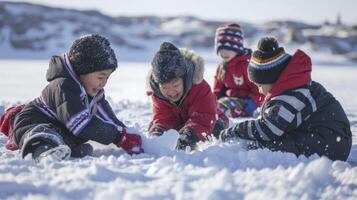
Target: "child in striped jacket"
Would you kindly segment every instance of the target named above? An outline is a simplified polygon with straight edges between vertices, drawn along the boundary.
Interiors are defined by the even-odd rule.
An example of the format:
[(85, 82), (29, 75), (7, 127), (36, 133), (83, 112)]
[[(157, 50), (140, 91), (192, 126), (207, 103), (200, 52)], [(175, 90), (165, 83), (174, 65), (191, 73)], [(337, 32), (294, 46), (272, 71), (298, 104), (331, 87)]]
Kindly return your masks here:
[(233, 127), (223, 130), (220, 135), (221, 141), (228, 141), (239, 138), (243, 142), (247, 142), (249, 148), (267, 148), (273, 151), (291, 152), (297, 155), (304, 155), (308, 157), (316, 153), (320, 156), (325, 156), (333, 160), (346, 160), (350, 152), (352, 143), (352, 139), (349, 121), (343, 109), (338, 101), (320, 84), (311, 80), (311, 72), (312, 66), (310, 57), (300, 50), (297, 50), (295, 54), (291, 56), (284, 51), (279, 45), (275, 38), (266, 37), (261, 39), (258, 44), (258, 50), (254, 51), (248, 70), (250, 80), (258, 86), (259, 92), (265, 95), (265, 100), (262, 108), (261, 115), (258, 119), (245, 121), (238, 124)]

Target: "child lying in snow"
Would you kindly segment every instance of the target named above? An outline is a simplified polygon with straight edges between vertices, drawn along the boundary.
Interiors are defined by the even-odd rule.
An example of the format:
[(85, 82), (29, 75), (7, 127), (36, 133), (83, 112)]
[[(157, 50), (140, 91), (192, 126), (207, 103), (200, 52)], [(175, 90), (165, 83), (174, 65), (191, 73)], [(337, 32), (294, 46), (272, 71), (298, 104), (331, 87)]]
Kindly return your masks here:
[(202, 58), (196, 54), (186, 49), (178, 49), (172, 43), (164, 42), (161, 45), (152, 62), (152, 69), (149, 73), (148, 79), (149, 91), (149, 95), (152, 95), (153, 107), (153, 119), (152, 124), (149, 130), (149, 135), (161, 135), (165, 131), (171, 129), (178, 130), (180, 135), (177, 144), (177, 149), (184, 150), (188, 147), (193, 150), (196, 146), (196, 142), (205, 141), (212, 134), (218, 137), (221, 130), (227, 126), (228, 120), (222, 112), (218, 118), (218, 114), (216, 98), (212, 92), (209, 85), (203, 78), (204, 67)]
[(107, 39), (97, 34), (86, 35), (74, 41), (68, 53), (61, 56), (53, 56), (50, 62), (46, 77), (49, 83), (43, 90), (41, 96), (24, 106), (20, 106), (9, 109), (0, 119), (0, 131), (4, 133), (9, 139), (7, 147), (13, 150), (19, 148), (23, 157), (30, 153), (36, 161), (40, 161), (44, 158), (59, 160), (66, 159), (71, 156), (76, 157), (82, 157), (92, 153), (92, 146), (85, 142), (92, 140), (104, 144), (108, 144), (113, 143), (130, 154), (135, 154), (143, 152), (141, 138), (139, 135), (127, 133), (127, 129), (123, 123), (118, 120), (105, 98), (103, 89), (112, 73), (117, 67), (117, 62), (115, 54)]
[(228, 141), (232, 139), (239, 138), (245, 139), (254, 143), (259, 147), (268, 148), (274, 151), (292, 152), (298, 155), (302, 155), (309, 156), (316, 153), (321, 156), (326, 156), (332, 160), (346, 160), (351, 150), (352, 139), (349, 121), (343, 109), (338, 101), (320, 84), (311, 80), (311, 70), (312, 66), (310, 57), (300, 50), (291, 56), (287, 54), (274, 38), (262, 38), (258, 44), (258, 49), (253, 53), (253, 57), (249, 66), (249, 77), (259, 88), (259, 92), (266, 95), (260, 118), (253, 120), (245, 121), (223, 131), (220, 136), (222, 141)]

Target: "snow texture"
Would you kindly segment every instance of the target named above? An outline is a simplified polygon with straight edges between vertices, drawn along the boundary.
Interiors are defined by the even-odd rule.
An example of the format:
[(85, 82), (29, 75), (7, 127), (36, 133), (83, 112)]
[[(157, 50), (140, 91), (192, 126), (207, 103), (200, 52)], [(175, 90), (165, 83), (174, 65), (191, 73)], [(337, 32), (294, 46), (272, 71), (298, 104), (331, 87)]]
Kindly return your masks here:
[[(0, 199), (146, 199), (338, 199), (357, 199), (357, 100), (354, 96), (356, 89), (357, 67), (353, 64), (337, 61), (327, 62), (331, 56), (313, 62), (313, 79), (321, 83), (340, 101), (348, 116), (353, 134), (353, 144), (351, 154), (346, 162), (337, 161), (333, 162), (323, 157), (313, 156), (309, 158), (299, 157), (289, 153), (273, 152), (261, 150), (244, 151), (243, 144), (225, 144), (215, 141), (199, 144), (199, 150), (191, 153), (173, 150), (178, 132), (173, 130), (167, 131), (162, 137), (148, 138), (147, 129), (151, 119), (151, 108), (150, 99), (145, 96), (145, 77), (150, 67), (150, 63), (129, 63), (119, 62), (119, 68), (110, 78), (105, 92), (111, 99), (111, 103), (119, 119), (142, 135), (146, 153), (132, 156), (113, 145), (108, 146), (92, 143), (95, 147), (94, 156), (60, 162), (36, 164), (29, 156), (22, 160), (18, 152), (12, 152), (5, 149), (6, 138), (0, 134)], [(2, 78), (0, 80), (0, 107), (7, 107), (28, 101), (38, 96), (46, 83), (44, 79), (48, 61), (38, 60), (0, 60)], [(215, 65), (210, 63), (206, 65), (205, 78), (212, 85)], [(230, 119), (231, 125), (241, 120)]]

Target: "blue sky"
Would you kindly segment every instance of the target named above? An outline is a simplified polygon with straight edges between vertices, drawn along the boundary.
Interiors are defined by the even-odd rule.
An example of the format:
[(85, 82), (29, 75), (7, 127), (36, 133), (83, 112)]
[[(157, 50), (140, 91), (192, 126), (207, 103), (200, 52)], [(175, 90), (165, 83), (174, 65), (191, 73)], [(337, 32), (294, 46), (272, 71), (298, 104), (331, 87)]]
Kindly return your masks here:
[(225, 20), (251, 22), (253, 23), (279, 19), (284, 19), (301, 21), (309, 23), (320, 23), (328, 20), (332, 22), (336, 21), (337, 15), (340, 14), (343, 22), (350, 24), (357, 24), (357, 0), (271, 0), (267, 1), (261, 0), (62, 0), (58, 1), (38, 0), (21, 0), (26, 2), (39, 3), (59, 7), (79, 9), (96, 9), (106, 14), (116, 16), (120, 16), (124, 15), (128, 16), (149, 15), (170, 16), (177, 15), (194, 15), (203, 18)]

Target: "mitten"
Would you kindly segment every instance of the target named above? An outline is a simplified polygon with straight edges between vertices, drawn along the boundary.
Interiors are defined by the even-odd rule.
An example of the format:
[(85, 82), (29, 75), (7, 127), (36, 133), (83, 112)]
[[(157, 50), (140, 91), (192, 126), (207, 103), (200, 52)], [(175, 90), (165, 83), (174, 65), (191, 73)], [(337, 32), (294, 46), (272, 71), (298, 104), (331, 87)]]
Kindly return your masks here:
[(218, 100), (219, 105), (223, 108), (231, 110), (236, 109), (240, 109), (241, 111), (244, 107), (244, 103), (240, 101), (242, 100), (241, 99), (236, 97), (223, 97)]
[(219, 139), (220, 132), (226, 128), (228, 128), (228, 123), (224, 122), (224, 120), (220, 118), (216, 121), (216, 123), (212, 132), (212, 134), (213, 134), (215, 138)]
[(235, 118), (238, 117), (242, 117), (247, 116), (247, 112), (246, 114), (243, 110), (245, 106), (244, 102), (239, 98), (235, 97), (223, 97), (218, 100), (218, 104), (219, 108), (222, 112), (224, 112), (227, 117), (231, 117)]
[(237, 140), (238, 139), (238, 135), (235, 130), (234, 127), (230, 127), (230, 128), (222, 130), (220, 133), (219, 139), (223, 142), (228, 142), (233, 140)]
[(143, 148), (142, 147), (142, 140), (140, 135), (136, 134), (127, 133), (127, 132), (126, 128), (123, 128), (122, 133), (121, 131), (119, 142), (116, 143), (117, 146), (120, 147), (125, 150), (128, 154), (132, 155), (133, 154), (139, 154), (144, 152)]
[(244, 107), (243, 111), (246, 113), (251, 114), (256, 110), (257, 106), (255, 102), (250, 98), (246, 98), (248, 99), (242, 99), (240, 100), (244, 103)]
[(179, 136), (176, 147), (177, 150), (183, 150), (185, 151), (188, 146), (191, 149), (189, 150), (194, 150), (196, 147), (197, 143), (199, 140), (196, 134), (192, 131), (188, 129), (185, 129), (179, 132)]

